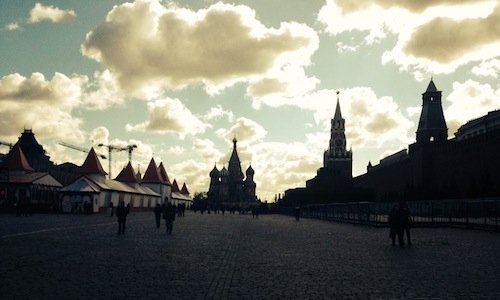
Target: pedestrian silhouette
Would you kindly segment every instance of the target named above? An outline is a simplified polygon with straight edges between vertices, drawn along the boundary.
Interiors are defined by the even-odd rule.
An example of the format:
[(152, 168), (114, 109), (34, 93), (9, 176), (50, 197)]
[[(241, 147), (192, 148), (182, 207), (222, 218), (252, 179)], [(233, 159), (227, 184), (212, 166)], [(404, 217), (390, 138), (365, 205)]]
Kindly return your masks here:
[(114, 209), (114, 205), (112, 201), (110, 201), (109, 206), (110, 213), (110, 217), (113, 217)]
[(300, 208), (301, 207), (297, 206), (295, 208), (295, 215), (296, 221), (299, 221), (300, 220), (300, 216), (301, 212), (300, 213)]
[(399, 218), (401, 227), (400, 228), (399, 243), (400, 245), (404, 245), (404, 236), (406, 233), (407, 240), (407, 244), (409, 245), (413, 244), (411, 242), (410, 230), (411, 224), (411, 216), (410, 211), (406, 202), (401, 202), (399, 205)]
[(397, 205), (394, 205), (388, 217), (388, 221), (390, 229), (389, 236), (390, 237), (392, 241), (392, 245), (394, 246), (396, 241), (396, 236), (398, 236), (399, 238), (401, 227), (401, 226), (399, 214), (399, 210)]
[(164, 220), (165, 218), (166, 229), (166, 233), (168, 234), (172, 234), (173, 227), (173, 223), (175, 219), (176, 212), (176, 208), (169, 202), (167, 202), (164, 207), (163, 216)]
[(126, 208), (123, 200), (121, 200), (118, 205), (116, 212), (117, 217), (119, 226), (118, 230), (118, 234), (124, 234), (125, 232), (125, 226), (126, 220), (128, 213), (128, 209)]
[(162, 210), (163, 210), (160, 204), (158, 203), (154, 209), (154, 212), (156, 224), (157, 229), (161, 228), (160, 227), (161, 219)]

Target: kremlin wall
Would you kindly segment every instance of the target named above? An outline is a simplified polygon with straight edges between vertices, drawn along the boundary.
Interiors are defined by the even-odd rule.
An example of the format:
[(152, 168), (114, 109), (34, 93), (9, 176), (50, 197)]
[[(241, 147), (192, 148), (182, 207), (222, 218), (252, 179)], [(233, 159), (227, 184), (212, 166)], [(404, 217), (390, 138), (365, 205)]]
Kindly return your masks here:
[(443, 112), (441, 98), (442, 94), (431, 80), (426, 90), (422, 95), (422, 109), (416, 134), (416, 142), (401, 150), (383, 159), (376, 165), (368, 164), (366, 173), (352, 178), (352, 152), (346, 149), (345, 122), (341, 114), (339, 99), (337, 99), (336, 112), (331, 124), (331, 135), (328, 148), (324, 153), (324, 163), (315, 177), (306, 182), (306, 187), (287, 190), (279, 203), (289, 206), (320, 203), (374, 201), (394, 202), (401, 201), (455, 199), (471, 199), (500, 197), (500, 178), (498, 174), (500, 167), (500, 110), (493, 111), (482, 117), (470, 121), (459, 128), (452, 139), (448, 139), (448, 130)]

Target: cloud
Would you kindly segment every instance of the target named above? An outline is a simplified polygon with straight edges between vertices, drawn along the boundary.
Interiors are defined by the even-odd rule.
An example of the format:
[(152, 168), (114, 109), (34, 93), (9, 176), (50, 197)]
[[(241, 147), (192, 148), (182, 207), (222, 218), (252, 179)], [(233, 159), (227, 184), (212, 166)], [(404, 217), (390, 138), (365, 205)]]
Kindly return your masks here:
[(115, 6), (108, 14), (105, 21), (87, 35), (81, 49), (83, 54), (107, 66), (116, 77), (122, 88), (130, 92), (153, 86), (177, 89), (193, 84), (197, 85), (202, 84), (210, 94), (214, 94), (235, 83), (255, 80), (274, 70), (278, 70), (287, 65), (304, 66), (310, 64), (312, 55), (318, 47), (319, 41), (316, 32), (306, 25), (283, 22), (279, 28), (268, 28), (255, 18), (255, 11), (246, 6), (220, 3), (212, 4), (209, 8), (196, 11), (173, 6), (165, 7), (158, 1), (139, 1)]
[(421, 0), (417, 1), (411, 0), (337, 0), (335, 1), (339, 6), (343, 12), (350, 12), (362, 10), (373, 5), (379, 6), (385, 8), (398, 7), (403, 8), (410, 11), (419, 13), (429, 8), (434, 6), (449, 5), (456, 5), (458, 1), (459, 4), (474, 3), (478, 3), (483, 0), (458, 0), (460, 1), (452, 0)]
[(85, 90), (82, 99), (82, 105), (88, 110), (104, 110), (114, 106), (121, 105), (124, 103), (124, 97), (115, 79), (109, 70), (105, 70), (102, 72), (97, 71), (94, 74), (93, 80), (89, 80), (88, 84), (84, 88)]
[(80, 105), (81, 93), (81, 88), (87, 81), (86, 77), (77, 75), (70, 77), (60, 73), (55, 73), (51, 80), (46, 80), (42, 73), (34, 73), (28, 78), (16, 73), (4, 76), (0, 80), (0, 136), (5, 137), (17, 136), (24, 127), (33, 128), (40, 137), (56, 137), (65, 140), (81, 140), (85, 135), (81, 128), (82, 120), (72, 115), (73, 109)]
[(29, 23), (36, 23), (44, 21), (49, 21), (53, 23), (69, 22), (74, 20), (76, 17), (76, 13), (72, 10), (63, 10), (53, 6), (46, 6), (40, 3), (36, 3), (34, 7), (31, 10), (29, 14)]
[(317, 77), (308, 77), (302, 67), (288, 66), (271, 73), (267, 76), (257, 80), (250, 82), (246, 92), (252, 99), (252, 104), (254, 108), (260, 108), (262, 104), (263, 104), (273, 107), (281, 106), (289, 102), (293, 99), (307, 94), (316, 88), (320, 81)]
[(482, 84), (470, 79), (462, 83), (458, 82), (453, 82), (453, 90), (446, 99), (449, 103), (447, 107), (444, 111), (445, 117), (449, 128), (448, 132), (449, 136), (453, 136), (458, 127), (473, 119), (480, 117), (486, 114), (490, 111), (495, 110), (500, 108), (500, 88), (496, 90), (489, 84)]
[(344, 33), (353, 36), (361, 32), (364, 36), (364, 41), (356, 44), (342, 43), (338, 45), (339, 51), (359, 49), (359, 45), (365, 46), (385, 40), (389, 37), (395, 37), (397, 42), (392, 49), (384, 52), (381, 60), (383, 64), (393, 63), (399, 66), (401, 71), (409, 72), (413, 74), (418, 81), (424, 78), (424, 74), (432, 73), (436, 74), (454, 72), (457, 68), (470, 62), (496, 57), (500, 55), (500, 33), (494, 24), (498, 23), (500, 7), (496, 1), (488, 0), (475, 0), (453, 1), (449, 0), (435, 1), (404, 1), (382, 0), (371, 1), (329, 0), (323, 7), (318, 15), (318, 20), (326, 26), (326, 32), (334, 36)]
[(9, 31), (11, 31), (20, 30), (21, 28), (18, 22), (12, 22), (10, 23), (5, 25), (4, 28), (5, 29)]
[(479, 76), (490, 77), (498, 78), (500, 71), (500, 59), (494, 59), (490, 60), (487, 60), (483, 61), (477, 66), (473, 67), (471, 72), (475, 75)]
[(224, 110), (222, 106), (219, 104), (214, 107), (211, 107), (209, 111), (203, 116), (204, 121), (209, 121), (224, 118), (222, 117), (227, 117), (228, 122), (233, 122), (234, 120), (234, 116), (233, 112), (228, 110)]
[(202, 156), (207, 162), (212, 161), (217, 161), (222, 157), (222, 153), (215, 148), (214, 144), (211, 140), (207, 139), (195, 139), (193, 142), (193, 147), (192, 147), (194, 151)]
[[(346, 135), (348, 140), (348, 144), (354, 147), (364, 147), (368, 145), (374, 145), (377, 147), (388, 147), (387, 143), (400, 145), (409, 143), (411, 141), (408, 132), (415, 124), (406, 117), (397, 103), (392, 97), (385, 96), (379, 97), (370, 87), (354, 87), (349, 89), (340, 90), (340, 103), (342, 115), (346, 120)], [(270, 104), (276, 106), (289, 105), (313, 112), (315, 123), (321, 125), (323, 132), (330, 132), (330, 120), (334, 117), (337, 95), (335, 90), (322, 89), (305, 95), (293, 98), (283, 98), (279, 101), (275, 101)]]
[[(437, 18), (417, 28), (404, 48), (404, 52), (408, 55), (427, 59), (446, 64), (457, 60), (470, 53), (480, 49), (485, 46), (500, 42), (500, 27), (497, 26), (500, 22), (500, 4), (489, 16), (485, 18), (458, 20), (454, 20), (450, 18)], [(500, 51), (492, 51), (491, 55), (495, 56), (500, 54)], [(499, 45), (496, 45), (497, 50)]]
[(204, 123), (177, 99), (167, 98), (148, 102), (148, 119), (144, 122), (136, 125), (126, 124), (126, 131), (154, 132), (159, 134), (172, 133), (177, 133), (182, 139), (187, 135), (196, 135), (205, 131), (210, 125)]
[(191, 159), (172, 165), (171, 170), (168, 174), (172, 182), (175, 178), (180, 186), (185, 182), (192, 196), (197, 192), (208, 191), (209, 177), (209, 172), (213, 167), (213, 163), (207, 163), (196, 161)]
[(248, 144), (257, 141), (262, 140), (267, 134), (267, 132), (261, 125), (254, 121), (244, 117), (239, 117), (236, 121), (234, 125), (229, 129), (225, 129), (221, 128), (216, 131), (217, 135), (222, 138), (230, 144), (234, 137), (241, 143), (237, 145), (244, 144)]

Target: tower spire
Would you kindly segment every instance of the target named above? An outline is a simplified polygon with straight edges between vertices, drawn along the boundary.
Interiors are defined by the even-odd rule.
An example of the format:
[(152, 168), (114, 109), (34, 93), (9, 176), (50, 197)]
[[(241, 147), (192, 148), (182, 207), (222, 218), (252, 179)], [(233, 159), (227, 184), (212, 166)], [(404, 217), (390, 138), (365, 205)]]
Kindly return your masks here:
[(431, 79), (426, 90), (422, 95), (422, 109), (416, 134), (417, 143), (437, 142), (447, 141), (447, 127), (443, 112), (441, 99), (442, 97), (442, 92), (437, 89), (432, 78)]
[(340, 107), (340, 103), (339, 96), (340, 92), (338, 91), (336, 92), (337, 96), (337, 101), (336, 108), (335, 112), (334, 119), (338, 120), (342, 119), (341, 111)]

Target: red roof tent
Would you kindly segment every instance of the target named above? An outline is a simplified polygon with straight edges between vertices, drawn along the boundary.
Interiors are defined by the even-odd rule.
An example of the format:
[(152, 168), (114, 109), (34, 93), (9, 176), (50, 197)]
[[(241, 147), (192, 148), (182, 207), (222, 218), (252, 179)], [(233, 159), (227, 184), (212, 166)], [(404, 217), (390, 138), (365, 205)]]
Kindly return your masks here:
[(16, 144), (13, 148), (3, 166), (3, 168), (9, 169), (7, 170), (9, 171), (16, 171), (33, 172), (34, 170), (30, 165), (27, 160), (19, 144)]
[(121, 182), (132, 183), (139, 183), (132, 166), (130, 161), (127, 165), (114, 180), (116, 180)]
[(164, 184), (166, 183), (163, 179), (157, 166), (153, 158), (152, 158), (144, 175), (142, 179), (142, 183), (160, 183)]
[(161, 162), (158, 168), (159, 170), (159, 172), (163, 180), (169, 185), (171, 185), (171, 184), (166, 171), (164, 166), (162, 162)]
[(172, 192), (174, 192), (179, 193), (180, 191), (180, 190), (177, 183), (176, 179), (174, 179), (172, 186)]
[(81, 172), (84, 174), (98, 174), (107, 175), (107, 174), (102, 167), (94, 149), (92, 147), (81, 167)]
[(188, 195), (189, 195), (189, 192), (185, 183), (184, 182), (181, 190), (181, 194)]

